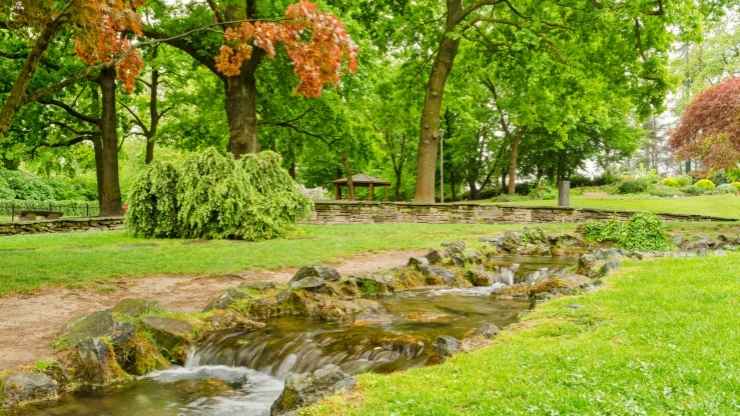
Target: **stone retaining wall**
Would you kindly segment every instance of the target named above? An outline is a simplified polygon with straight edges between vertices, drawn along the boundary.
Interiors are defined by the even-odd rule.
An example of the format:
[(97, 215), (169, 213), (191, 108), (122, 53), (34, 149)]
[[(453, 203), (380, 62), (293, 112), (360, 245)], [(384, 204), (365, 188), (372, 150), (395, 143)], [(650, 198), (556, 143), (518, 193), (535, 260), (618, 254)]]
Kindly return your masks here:
[[(623, 211), (545, 207), (525, 207), (482, 204), (424, 204), (381, 202), (357, 202), (316, 202), (313, 214), (307, 222), (312, 224), (389, 223), (475, 224), (518, 223), (578, 222), (607, 219), (629, 219), (635, 212)], [(694, 215), (658, 214), (662, 219), (670, 221), (737, 221), (732, 219)]]
[(28, 222), (20, 222), (8, 224), (0, 224), (0, 236), (24, 234), (44, 233), (78, 231), (115, 229), (123, 226), (123, 218), (119, 217), (96, 217), (92, 218), (73, 218), (53, 220), (47, 220)]

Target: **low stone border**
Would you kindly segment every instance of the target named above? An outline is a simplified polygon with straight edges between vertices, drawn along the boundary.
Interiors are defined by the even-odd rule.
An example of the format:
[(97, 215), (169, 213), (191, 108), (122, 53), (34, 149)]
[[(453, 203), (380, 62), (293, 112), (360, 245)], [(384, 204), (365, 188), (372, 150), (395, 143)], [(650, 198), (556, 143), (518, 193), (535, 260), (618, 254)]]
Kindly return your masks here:
[[(612, 219), (630, 219), (636, 212), (628, 211), (550, 207), (531, 207), (468, 203), (464, 204), (429, 204), (382, 202), (334, 201), (330, 202), (317, 202), (311, 217), (305, 222), (312, 224), (339, 224), (408, 223), (461, 224), (528, 223), (562, 223)], [(739, 221), (736, 219), (697, 215), (673, 214), (657, 214), (661, 219), (669, 221)]]
[(0, 236), (4, 236), (24, 234), (49, 233), (94, 230), (103, 230), (116, 229), (123, 226), (123, 217), (94, 217), (92, 218), (74, 218), (28, 222), (23, 222), (0, 224)]

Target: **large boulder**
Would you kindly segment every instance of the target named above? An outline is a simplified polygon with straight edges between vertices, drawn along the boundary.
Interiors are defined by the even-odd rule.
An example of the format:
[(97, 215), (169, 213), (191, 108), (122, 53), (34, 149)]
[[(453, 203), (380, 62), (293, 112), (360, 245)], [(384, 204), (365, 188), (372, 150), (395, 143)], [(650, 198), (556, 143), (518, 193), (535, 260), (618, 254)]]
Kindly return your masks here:
[(495, 337), (500, 331), (499, 327), (492, 323), (486, 323), (481, 326), (475, 330), (474, 335), (482, 337), (486, 339), (491, 339)]
[(149, 312), (161, 310), (161, 308), (158, 302), (151, 300), (129, 298), (121, 300), (111, 311), (115, 314), (124, 315), (131, 317), (137, 318)]
[(312, 373), (298, 374), (293, 373), (286, 378), (284, 390), (271, 408), (271, 416), (286, 415), (300, 408), (314, 403), (329, 395), (348, 390), (352, 388), (356, 383), (355, 379), (343, 371), (336, 365), (331, 364), (317, 370)]
[(111, 310), (104, 310), (93, 313), (75, 321), (70, 324), (62, 337), (63, 343), (73, 346), (86, 339), (110, 336), (114, 331), (116, 324)]
[(205, 311), (210, 311), (218, 309), (226, 309), (228, 308), (240, 300), (248, 298), (249, 294), (245, 291), (237, 288), (227, 288), (224, 292), (214, 299), (210, 301), (208, 305), (206, 306)]
[(129, 380), (130, 378), (120, 366), (117, 360), (115, 351), (111, 343), (107, 339), (101, 338), (87, 338), (78, 344), (75, 348), (72, 355), (72, 366), (74, 374), (74, 378), (79, 382), (85, 385), (100, 386), (104, 386)]
[(15, 407), (35, 402), (53, 400), (58, 397), (58, 383), (53, 379), (45, 374), (37, 373), (17, 373), (6, 377), (0, 385), (3, 385), (2, 395), (5, 401), (4, 405), (7, 407)]
[(325, 285), (326, 283), (339, 281), (341, 277), (338, 271), (333, 268), (321, 266), (308, 266), (302, 268), (294, 275), (289, 284), (291, 289), (311, 289), (320, 287)]
[(144, 329), (151, 333), (160, 350), (171, 362), (182, 363), (186, 359), (187, 349), (192, 341), (194, 330), (193, 326), (188, 322), (183, 320), (166, 317), (156, 316), (148, 316), (141, 319)]
[(481, 268), (477, 268), (465, 271), (465, 277), (473, 286), (480, 287), (485, 287), (492, 286), (496, 281), (497, 276)]
[(465, 241), (451, 241), (447, 242), (443, 242), (442, 245), (444, 247), (445, 257), (459, 256), (463, 256), (466, 246)]
[(461, 344), (459, 340), (451, 336), (440, 336), (435, 340), (434, 347), (436, 352), (442, 357), (448, 357), (460, 351)]

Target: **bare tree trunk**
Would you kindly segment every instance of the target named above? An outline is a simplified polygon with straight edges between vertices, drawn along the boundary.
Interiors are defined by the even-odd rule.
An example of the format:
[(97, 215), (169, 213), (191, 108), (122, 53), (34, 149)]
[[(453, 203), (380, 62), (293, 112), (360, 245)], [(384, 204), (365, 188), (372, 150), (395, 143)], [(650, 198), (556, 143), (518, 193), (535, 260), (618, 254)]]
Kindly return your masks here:
[(440, 119), (445, 85), (452, 68), (459, 49), (459, 39), (451, 35), (462, 11), (462, 0), (447, 0), (447, 19), (445, 33), (433, 62), (432, 69), (428, 83), (421, 118), (420, 141), (417, 156), (417, 171), (415, 201), (432, 204), (435, 200), (435, 178), (438, 148), (440, 137)]
[[(147, 136), (145, 162), (146, 164), (150, 164), (154, 159), (154, 152), (156, 136), (160, 119), (162, 115), (159, 113), (158, 104), (158, 90), (160, 74), (159, 69), (153, 69), (151, 74), (149, 110), (150, 114), (150, 127)], [(156, 58), (156, 49), (154, 55)]]
[(343, 153), (341, 157), (343, 166), (346, 173), (348, 190), (349, 195), (348, 196), (348, 200), (355, 200), (355, 192), (353, 178), (352, 179), (353, 174), (351, 164), (348, 157), (347, 153)]
[(237, 159), (247, 153), (255, 153), (259, 151), (259, 146), (257, 138), (257, 118), (256, 114), (257, 96), (256, 80), (253, 73), (245, 68), (239, 76), (226, 78), (225, 82), (226, 96), (226, 109), (229, 128), (229, 150)]
[(394, 169), (395, 176), (394, 187), (394, 200), (396, 201), (400, 201), (401, 197), (400, 188), (402, 184), (402, 169)]
[(15, 114), (21, 107), (24, 103), (24, 99), (29, 85), (43, 56), (49, 45), (61, 28), (66, 18), (66, 14), (62, 14), (57, 17), (46, 25), (37, 39), (11, 89), (10, 93), (6, 99), (0, 112), (0, 137), (3, 137), (9, 129)]
[(516, 191), (516, 185), (518, 164), (518, 160), (519, 146), (522, 138), (521, 134), (517, 133), (511, 136), (511, 149), (510, 162), (508, 172), (508, 177), (509, 175), (507, 194), (514, 194)]
[(100, 140), (102, 168), (100, 170), (103, 176), (98, 178), (100, 194), (99, 195), (101, 216), (117, 216), (123, 214), (119, 180), (118, 157), (118, 145), (116, 103), (116, 87), (115, 82), (116, 76), (115, 69), (109, 67), (102, 69), (99, 81), (102, 94), (102, 116), (100, 122), (101, 140)]

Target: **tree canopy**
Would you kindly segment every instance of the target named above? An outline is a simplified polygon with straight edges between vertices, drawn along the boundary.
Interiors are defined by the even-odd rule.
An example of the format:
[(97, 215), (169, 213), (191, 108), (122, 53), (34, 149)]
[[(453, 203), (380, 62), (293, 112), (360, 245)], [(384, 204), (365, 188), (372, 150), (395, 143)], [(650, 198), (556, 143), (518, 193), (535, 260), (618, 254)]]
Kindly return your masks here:
[[(0, 122), (0, 161), (5, 168), (30, 170), (47, 175), (77, 176), (88, 173), (97, 178), (99, 199), (109, 213), (120, 213), (133, 173), (161, 156), (181, 158), (188, 152), (213, 148), (238, 158), (265, 149), (280, 153), (283, 166), (294, 179), (310, 187), (325, 186), (334, 179), (362, 172), (391, 180), (394, 199), (438, 200), (440, 187), (446, 199), (479, 198), (492, 193), (515, 192), (523, 182), (567, 179), (592, 159), (606, 164), (626, 158), (638, 148), (646, 134), (643, 127), (663, 110), (668, 92), (680, 86), (690, 95), (737, 72), (736, 35), (719, 29), (738, 12), (726, 1), (679, 0), (604, 2), (576, 1), (518, 1), (292, 0), (135, 1), (105, 0), (92, 2), (21, 1), (1, 6), (0, 18), (0, 95), (3, 101)], [(700, 134), (681, 123), (674, 148), (682, 155), (704, 160), (708, 167), (730, 166), (732, 136)], [(727, 94), (703, 101), (703, 113), (711, 103), (729, 108)], [(686, 110), (693, 127), (708, 116)], [(690, 44), (688, 59), (669, 62)]]

